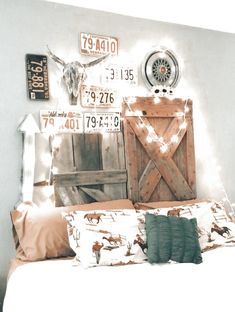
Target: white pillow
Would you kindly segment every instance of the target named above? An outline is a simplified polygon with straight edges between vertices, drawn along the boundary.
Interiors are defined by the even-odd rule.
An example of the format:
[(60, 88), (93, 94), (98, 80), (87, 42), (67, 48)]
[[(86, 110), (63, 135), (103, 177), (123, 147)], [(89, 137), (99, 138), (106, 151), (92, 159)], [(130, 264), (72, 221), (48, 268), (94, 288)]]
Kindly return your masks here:
[(124, 210), (113, 211), (105, 210), (83, 211), (75, 211), (68, 214), (64, 214), (64, 218), (67, 219), (69, 240), (71, 248), (75, 251), (76, 255), (75, 260), (75, 264), (81, 263), (85, 267), (89, 267), (103, 265), (118, 265), (139, 263), (143, 262), (146, 257), (139, 245), (135, 243), (140, 234), (138, 227), (137, 215), (135, 210), (126, 209)]
[(137, 210), (137, 212), (139, 223), (139, 228), (141, 229), (143, 241), (146, 241), (145, 224), (144, 225), (145, 213), (148, 212), (157, 215), (172, 215), (180, 217), (192, 218), (196, 218), (198, 227), (199, 242), (201, 247), (202, 252), (215, 248), (222, 246), (228, 246), (235, 245), (235, 224), (229, 220), (224, 208), (224, 207), (213, 201), (207, 201), (203, 202), (200, 202), (170, 207), (160, 208), (146, 210)]

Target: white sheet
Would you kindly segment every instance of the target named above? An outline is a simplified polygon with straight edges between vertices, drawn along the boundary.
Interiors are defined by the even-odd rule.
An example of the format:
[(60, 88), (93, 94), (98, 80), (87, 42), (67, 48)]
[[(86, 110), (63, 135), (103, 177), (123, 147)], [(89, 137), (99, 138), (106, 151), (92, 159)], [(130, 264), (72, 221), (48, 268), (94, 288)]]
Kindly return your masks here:
[(203, 253), (203, 263), (199, 265), (191, 264), (171, 264), (157, 265), (143, 264), (114, 267), (104, 267), (84, 269), (80, 267), (73, 267), (70, 260), (53, 260), (29, 263), (17, 268), (9, 279), (4, 304), (3, 312), (122, 312), (148, 312), (171, 312), (191, 312), (198, 311), (209, 312), (234, 311), (234, 305), (235, 257), (235, 247), (225, 247)]

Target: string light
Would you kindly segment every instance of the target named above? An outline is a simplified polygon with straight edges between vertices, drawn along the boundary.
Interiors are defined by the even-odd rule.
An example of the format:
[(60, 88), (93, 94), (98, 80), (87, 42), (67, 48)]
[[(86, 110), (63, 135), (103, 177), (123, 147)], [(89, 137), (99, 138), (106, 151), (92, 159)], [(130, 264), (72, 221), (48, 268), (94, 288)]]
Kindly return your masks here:
[(224, 196), (221, 200), (220, 202), (217, 202), (224, 207), (227, 213), (232, 220), (235, 221), (235, 208), (234, 210), (235, 204), (233, 203), (231, 203), (229, 199), (226, 191), (223, 185), (222, 187), (222, 191)]
[(178, 143), (179, 139), (178, 135), (173, 135), (171, 138), (171, 142), (174, 143)]
[[(136, 102), (136, 98), (132, 97), (130, 98), (126, 98), (125, 101), (129, 109), (130, 110), (126, 112), (126, 116), (134, 116), (138, 117), (138, 122), (137, 124), (139, 128), (146, 128), (146, 129), (148, 133), (146, 139), (147, 143), (157, 142), (160, 146), (159, 148), (161, 152), (162, 153), (166, 153), (169, 149), (171, 144), (176, 144), (179, 142), (180, 134), (181, 131), (187, 129), (186, 113), (188, 113), (190, 109), (189, 110), (188, 104), (188, 100), (185, 101), (184, 109), (180, 112), (176, 112), (176, 117), (183, 121), (180, 122), (177, 132), (167, 141), (161, 136), (157, 135), (154, 128), (150, 125), (145, 123), (143, 117), (143, 113), (139, 110), (134, 111), (132, 108), (132, 104)], [(155, 101), (156, 97), (154, 99), (154, 103), (158, 103), (160, 101)]]
[(168, 148), (168, 144), (163, 143), (160, 147), (160, 151), (163, 153), (167, 152)]
[(184, 112), (176, 112), (176, 116), (179, 117), (183, 117), (184, 116)]

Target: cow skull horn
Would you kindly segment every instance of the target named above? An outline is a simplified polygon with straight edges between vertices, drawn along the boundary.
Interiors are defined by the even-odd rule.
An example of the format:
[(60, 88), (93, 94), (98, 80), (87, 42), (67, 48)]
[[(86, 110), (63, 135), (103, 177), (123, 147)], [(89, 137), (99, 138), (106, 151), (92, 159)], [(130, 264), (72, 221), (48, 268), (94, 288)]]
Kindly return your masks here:
[(63, 66), (67, 65), (66, 64), (66, 63), (54, 54), (52, 53), (48, 46), (47, 45), (48, 53), (49, 57), (52, 59), (57, 63), (61, 64)]
[(101, 62), (106, 59), (109, 55), (106, 55), (99, 58), (95, 60), (85, 64), (83, 64), (78, 61), (67, 63), (62, 60), (50, 51), (50, 50), (47, 46), (48, 50), (48, 54), (51, 59), (63, 66), (63, 79), (66, 85), (70, 98), (70, 102), (73, 106), (77, 104), (77, 99), (80, 94), (81, 97), (81, 87), (82, 83), (86, 80), (87, 76), (86, 71), (85, 69), (93, 66)]
[(85, 64), (82, 64), (84, 67), (85, 68), (91, 67), (101, 62), (106, 59), (109, 55), (108, 53), (107, 55), (105, 55), (95, 60)]

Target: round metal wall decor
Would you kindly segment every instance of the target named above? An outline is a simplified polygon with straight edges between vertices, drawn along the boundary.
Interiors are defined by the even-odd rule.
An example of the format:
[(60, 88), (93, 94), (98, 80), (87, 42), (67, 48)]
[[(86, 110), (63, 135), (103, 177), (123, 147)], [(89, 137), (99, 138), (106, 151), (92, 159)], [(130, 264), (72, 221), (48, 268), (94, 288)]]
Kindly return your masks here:
[(179, 68), (179, 64), (177, 59), (173, 52), (168, 49), (164, 48), (159, 48), (152, 51), (147, 54), (142, 65), (142, 74), (145, 82), (150, 89), (154, 86), (163, 86), (173, 88), (178, 84), (180, 73)]

